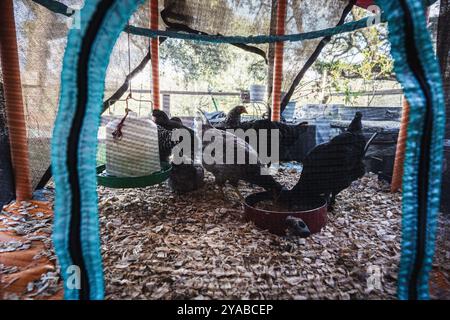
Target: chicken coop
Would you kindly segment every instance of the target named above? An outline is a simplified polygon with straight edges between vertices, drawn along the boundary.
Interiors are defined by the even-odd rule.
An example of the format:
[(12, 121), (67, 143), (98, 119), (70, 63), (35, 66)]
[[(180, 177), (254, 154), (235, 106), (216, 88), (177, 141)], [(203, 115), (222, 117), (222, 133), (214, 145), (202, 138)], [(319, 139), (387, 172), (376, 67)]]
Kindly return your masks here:
[[(440, 69), (428, 23), (433, 0), (216, 0), (64, 0), (4, 0), (0, 2), (0, 208), (0, 299), (68, 299), (72, 300), (127, 299), (437, 299), (450, 297), (450, 269), (448, 255), (449, 215), (440, 211), (441, 175), (445, 171), (443, 151), (445, 120), (444, 93)], [(388, 80), (397, 85), (402, 106), (386, 108), (335, 106), (326, 102), (324, 88), (319, 86), (320, 104), (302, 103), (302, 91), (311, 81), (305, 76), (332, 64), (323, 57), (336, 38), (357, 42), (375, 38), (383, 27), (388, 57), (379, 64), (393, 68)], [(195, 105), (180, 88), (180, 70), (187, 70), (186, 83), (197, 81), (200, 65), (215, 87), (227, 81), (228, 88), (246, 83), (239, 93), (203, 91), (205, 105)], [(364, 60), (377, 45), (362, 49), (357, 62), (351, 62), (343, 55), (333, 61), (332, 77), (351, 77), (365, 67)], [(188, 105), (184, 114), (171, 112), (178, 105)], [(231, 74), (232, 80), (214, 73), (215, 68)], [(252, 78), (237, 67), (248, 64)], [(220, 95), (233, 106), (225, 110)], [(359, 63), (360, 69), (348, 69), (351, 63)], [(351, 92), (347, 81), (343, 92)], [(199, 90), (188, 93), (199, 96)]]

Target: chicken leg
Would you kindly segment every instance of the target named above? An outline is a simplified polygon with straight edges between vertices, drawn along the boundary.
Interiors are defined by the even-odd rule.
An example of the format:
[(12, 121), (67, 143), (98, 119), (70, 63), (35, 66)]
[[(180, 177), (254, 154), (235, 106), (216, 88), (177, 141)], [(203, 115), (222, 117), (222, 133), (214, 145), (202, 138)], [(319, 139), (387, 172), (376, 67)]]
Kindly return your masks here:
[(246, 202), (245, 201), (245, 198), (243, 196), (240, 192), (237, 186), (233, 186), (234, 191), (235, 193), (239, 198), (242, 203)]
[(218, 185), (219, 190), (221, 195), (221, 198), (224, 200), (226, 200), (226, 198), (224, 190), (224, 185)]
[(336, 200), (337, 193), (333, 192), (329, 195), (328, 200), (328, 206), (327, 208), (329, 212), (333, 212), (334, 211), (334, 207)]

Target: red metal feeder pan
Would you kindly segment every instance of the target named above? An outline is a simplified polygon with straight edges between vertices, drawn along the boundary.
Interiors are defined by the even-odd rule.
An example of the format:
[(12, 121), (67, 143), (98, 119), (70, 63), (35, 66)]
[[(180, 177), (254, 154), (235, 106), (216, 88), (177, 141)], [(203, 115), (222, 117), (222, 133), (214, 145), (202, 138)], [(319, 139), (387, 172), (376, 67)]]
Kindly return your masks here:
[(312, 234), (320, 232), (327, 222), (327, 203), (325, 199), (318, 199), (314, 201), (314, 209), (303, 211), (282, 212), (263, 210), (254, 207), (257, 203), (266, 200), (273, 200), (271, 193), (267, 192), (261, 192), (247, 196), (244, 203), (244, 210), (247, 221), (253, 221), (257, 227), (267, 230), (270, 232), (281, 236), (286, 235), (286, 223), (285, 221), (288, 216), (292, 216), (302, 219), (308, 227), (311, 233)]

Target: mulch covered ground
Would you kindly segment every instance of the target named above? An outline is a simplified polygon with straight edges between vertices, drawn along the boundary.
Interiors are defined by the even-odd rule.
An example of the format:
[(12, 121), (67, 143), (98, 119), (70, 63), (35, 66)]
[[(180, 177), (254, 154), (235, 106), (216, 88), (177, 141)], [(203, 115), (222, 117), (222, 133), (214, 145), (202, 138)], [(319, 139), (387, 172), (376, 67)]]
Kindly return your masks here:
[[(387, 186), (379, 182), (375, 176), (366, 176), (340, 195), (334, 214), (329, 214), (329, 223), (322, 232), (306, 239), (280, 237), (258, 229), (251, 223), (245, 221), (241, 207), (230, 188), (226, 193), (227, 199), (222, 199), (212, 177), (208, 175), (205, 188), (181, 197), (171, 194), (166, 185), (128, 191), (99, 188), (101, 214), (102, 246), (105, 269), (107, 299), (127, 298), (138, 299), (207, 299), (218, 298), (251, 299), (385, 299), (396, 298), (396, 278), (400, 247), (400, 194), (389, 194)], [(294, 170), (286, 170), (277, 176), (287, 184), (295, 182), (298, 176)], [(240, 190), (248, 193), (253, 190), (242, 183)]]
[(51, 241), (53, 214), (52, 210), (48, 202), (38, 201), (12, 203), (3, 209), (0, 215), (0, 300), (5, 299), (13, 300), (20, 299), (62, 299), (63, 295), (59, 270)]
[(434, 299), (443, 299), (450, 300), (450, 214), (440, 216), (437, 228), (437, 234), (435, 248), (435, 254), (432, 269), (430, 276), (430, 287), (431, 297)]
[[(400, 225), (401, 215), (400, 194), (391, 194), (387, 185), (379, 181), (375, 175), (367, 175), (339, 195), (334, 214), (329, 212), (329, 223), (323, 231), (307, 239), (280, 237), (258, 229), (251, 223), (245, 221), (242, 209), (237, 197), (228, 189), (224, 200), (208, 173), (205, 186), (200, 190), (180, 197), (171, 193), (166, 183), (143, 189), (122, 190), (99, 187), (99, 198), (102, 246), (107, 299), (220, 299), (396, 299), (396, 280), (400, 249)], [(24, 287), (25, 294), (16, 298), (30, 298), (39, 291), (39, 297), (51, 296), (60, 290), (61, 283), (47, 275)], [(287, 186), (299, 178), (295, 169), (284, 169), (276, 176)], [(11, 247), (18, 244), (3, 244), (0, 253), (22, 249)], [(245, 195), (256, 190), (242, 183), (240, 189)], [(6, 266), (2, 266), (0, 260), (0, 273), (8, 273)], [(444, 262), (439, 268), (446, 268)], [(46, 254), (52, 250), (45, 249)]]

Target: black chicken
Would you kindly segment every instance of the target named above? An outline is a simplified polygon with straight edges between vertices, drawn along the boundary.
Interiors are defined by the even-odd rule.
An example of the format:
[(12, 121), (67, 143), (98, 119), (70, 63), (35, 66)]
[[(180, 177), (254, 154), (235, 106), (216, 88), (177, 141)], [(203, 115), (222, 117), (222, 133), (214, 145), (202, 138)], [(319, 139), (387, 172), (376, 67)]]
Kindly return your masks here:
[[(174, 129), (180, 129), (185, 130), (189, 133), (190, 137), (191, 146), (190, 151), (190, 157), (193, 163), (194, 158), (194, 154), (195, 142), (196, 137), (194, 131), (183, 124), (180, 118), (174, 117), (170, 120), (166, 113), (160, 110), (153, 110), (152, 115), (155, 122), (158, 126), (170, 132), (170, 137), (172, 134)], [(172, 150), (174, 146), (183, 140), (182, 138), (176, 141), (175, 145), (171, 144), (169, 144)], [(166, 143), (167, 140), (159, 140), (163, 142), (162, 143)], [(161, 148), (161, 142), (159, 147)], [(180, 156), (184, 156), (182, 153)]]
[[(174, 117), (170, 119), (163, 111), (158, 110), (154, 110), (152, 114), (158, 126), (158, 134), (160, 158), (163, 161), (169, 162), (169, 158), (172, 153), (173, 148), (182, 141), (182, 138), (175, 141), (174, 142), (172, 136), (175, 129), (186, 129), (190, 134), (192, 143), (190, 152), (191, 158), (191, 163), (176, 164), (172, 163), (172, 169), (168, 183), (172, 191), (176, 193), (181, 194), (196, 190), (203, 185), (204, 175), (204, 171), (201, 165), (194, 164), (194, 139), (196, 138), (194, 132), (190, 129), (184, 126), (180, 118)], [(183, 156), (181, 153), (179, 156)]]
[(152, 112), (153, 119), (156, 124), (168, 130), (180, 129), (184, 128), (185, 129), (189, 129), (185, 126), (184, 126), (180, 119), (174, 116), (171, 120), (169, 117), (164, 111), (155, 109)]
[(168, 184), (172, 191), (178, 194), (182, 194), (196, 190), (203, 186), (204, 176), (204, 170), (202, 166), (198, 164), (183, 164), (178, 165), (172, 164), (172, 170), (169, 177)]
[(244, 122), (241, 123), (239, 127), (244, 130), (252, 129), (256, 131), (258, 140), (256, 145), (252, 145), (259, 153), (261, 145), (260, 138), (259, 140), (261, 130), (267, 130), (267, 149), (269, 154), (271, 154), (271, 136), (272, 130), (279, 130), (279, 142), (278, 144), (279, 148), (280, 160), (284, 160), (283, 159), (288, 156), (283, 156), (289, 153), (289, 149), (293, 146), (303, 133), (307, 132), (307, 122), (303, 122), (296, 125), (289, 125), (284, 123), (272, 121), (268, 119), (259, 119), (261, 120), (256, 120)]
[(333, 138), (329, 142), (318, 145), (308, 153), (303, 163), (303, 170), (300, 178), (297, 184), (290, 190), (282, 193), (282, 199), (291, 203), (302, 202), (322, 196), (326, 197), (329, 201), (330, 210), (335, 202), (336, 196), (343, 190), (350, 186), (351, 183), (364, 175), (365, 171), (365, 166), (363, 162), (363, 158), (366, 148), (366, 141), (362, 132), (361, 113), (357, 112), (354, 118), (346, 131)]
[(181, 124), (183, 124), (182, 120), (180, 119), (182, 118), (177, 117), (173, 117), (169, 119), (172, 121), (173, 121), (177, 122)]
[(310, 237), (311, 233), (308, 227), (302, 219), (297, 217), (292, 216), (288, 216), (285, 220), (287, 229), (290, 234), (296, 236), (303, 238)]
[[(241, 122), (241, 113), (247, 113), (245, 108), (241, 106), (237, 106), (230, 111), (223, 122), (214, 125), (214, 127), (221, 130), (232, 129), (241, 129), (245, 131), (251, 129), (256, 131), (257, 140), (251, 145), (259, 153), (261, 145), (260, 143), (259, 136), (260, 130), (267, 130), (267, 146), (268, 154), (271, 154), (271, 130), (275, 129), (279, 130), (279, 143), (278, 143), (281, 160), (285, 158), (294, 158), (289, 155), (289, 150), (296, 142), (301, 137), (299, 136), (307, 131), (307, 121), (296, 125), (289, 125), (284, 123), (272, 121), (269, 119), (254, 120)], [(249, 139), (245, 139), (247, 143), (253, 143)]]

